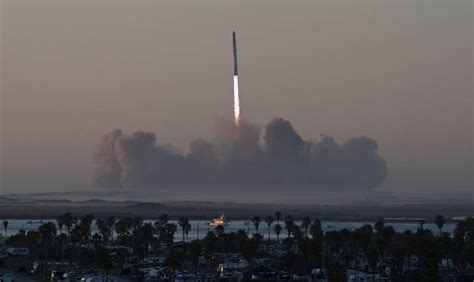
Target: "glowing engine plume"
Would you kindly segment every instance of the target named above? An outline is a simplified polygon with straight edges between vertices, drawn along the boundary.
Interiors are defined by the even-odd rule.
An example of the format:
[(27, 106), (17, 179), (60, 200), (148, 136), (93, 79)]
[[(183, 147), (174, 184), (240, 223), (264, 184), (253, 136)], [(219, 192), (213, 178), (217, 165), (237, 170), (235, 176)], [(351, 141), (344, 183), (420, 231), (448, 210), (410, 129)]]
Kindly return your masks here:
[(233, 33), (233, 49), (234, 69), (234, 75), (233, 79), (234, 85), (234, 113), (235, 125), (237, 126), (239, 125), (240, 115), (240, 102), (239, 95), (238, 74), (237, 53), (236, 37), (235, 30)]
[(234, 84), (234, 115), (235, 123), (238, 127), (239, 124), (240, 116), (240, 106), (239, 93), (238, 76), (234, 75), (234, 80), (233, 78)]

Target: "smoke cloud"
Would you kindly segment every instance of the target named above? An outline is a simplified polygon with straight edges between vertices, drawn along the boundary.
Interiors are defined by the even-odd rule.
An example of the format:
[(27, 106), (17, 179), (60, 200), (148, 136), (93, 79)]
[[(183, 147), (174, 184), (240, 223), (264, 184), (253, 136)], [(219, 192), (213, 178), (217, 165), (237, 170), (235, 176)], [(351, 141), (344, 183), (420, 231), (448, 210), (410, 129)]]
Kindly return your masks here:
[(206, 140), (199, 138), (189, 144), (188, 152), (184, 154), (158, 144), (155, 134), (143, 131), (138, 131), (131, 134), (125, 134), (120, 130), (114, 130), (104, 136), (99, 143), (94, 157), (96, 165), (94, 183), (101, 187), (147, 188), (178, 187), (308, 187), (323, 189), (373, 189), (382, 184), (387, 175), (387, 162), (377, 154), (378, 145), (376, 141), (366, 136), (353, 138), (342, 144), (337, 143), (332, 136), (324, 135), (313, 141), (304, 140), (293, 127), (290, 121), (279, 118), (275, 118), (265, 126), (263, 137), (261, 127), (242, 118), (237, 126), (232, 119), (215, 119), (213, 129), (213, 138)]

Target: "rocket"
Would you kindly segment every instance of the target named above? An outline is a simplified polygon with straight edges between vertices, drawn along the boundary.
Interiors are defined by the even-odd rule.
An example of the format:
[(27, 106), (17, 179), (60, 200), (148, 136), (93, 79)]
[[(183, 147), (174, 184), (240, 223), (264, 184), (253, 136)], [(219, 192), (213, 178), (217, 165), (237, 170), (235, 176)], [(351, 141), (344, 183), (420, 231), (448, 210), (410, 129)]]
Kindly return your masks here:
[(234, 114), (235, 124), (238, 128), (240, 120), (240, 102), (239, 93), (238, 72), (237, 55), (236, 34), (234, 30), (233, 33), (233, 49), (234, 69), (234, 73), (233, 77), (234, 87), (233, 91), (234, 97)]
[(237, 51), (236, 34), (234, 30), (233, 32), (233, 51), (234, 69), (234, 76), (238, 76), (238, 72), (237, 55)]

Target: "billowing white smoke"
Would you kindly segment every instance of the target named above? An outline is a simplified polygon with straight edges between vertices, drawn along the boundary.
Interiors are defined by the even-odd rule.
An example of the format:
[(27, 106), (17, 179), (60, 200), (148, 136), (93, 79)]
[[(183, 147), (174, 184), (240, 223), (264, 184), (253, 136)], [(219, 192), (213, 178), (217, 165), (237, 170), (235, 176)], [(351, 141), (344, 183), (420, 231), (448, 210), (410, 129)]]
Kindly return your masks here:
[(214, 126), (214, 138), (210, 141), (198, 139), (190, 143), (189, 153), (181, 154), (157, 144), (155, 134), (147, 132), (139, 131), (132, 134), (123, 134), (121, 130), (115, 130), (104, 136), (98, 146), (95, 157), (96, 165), (95, 184), (104, 187), (190, 187), (260, 187), (287, 187), (292, 189), (296, 187), (312, 187), (322, 189), (372, 189), (383, 183), (387, 174), (387, 163), (377, 153), (378, 146), (376, 141), (368, 137), (357, 137), (340, 144), (330, 136), (323, 136), (317, 141), (306, 141), (298, 134), (289, 121), (277, 117), (267, 125), (262, 139), (260, 127), (243, 119), (239, 120), (238, 127), (232, 119), (216, 119)]
[(311, 174), (313, 181), (325, 187), (346, 188), (354, 187), (359, 188), (374, 188), (380, 185), (385, 179), (387, 175), (387, 166), (385, 161), (377, 153), (378, 145), (376, 141), (370, 138), (365, 136), (353, 138), (340, 145), (329, 135), (322, 135), (319, 139), (313, 142), (311, 148)]

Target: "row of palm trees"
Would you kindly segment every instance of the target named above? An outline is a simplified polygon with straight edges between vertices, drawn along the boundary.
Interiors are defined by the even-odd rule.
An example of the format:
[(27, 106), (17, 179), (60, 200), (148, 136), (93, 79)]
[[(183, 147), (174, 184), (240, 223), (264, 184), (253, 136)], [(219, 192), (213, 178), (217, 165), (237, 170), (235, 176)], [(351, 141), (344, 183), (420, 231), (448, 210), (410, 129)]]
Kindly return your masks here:
[[(382, 220), (377, 221), (374, 226), (367, 224), (353, 231), (346, 229), (335, 231), (322, 232), (321, 220), (305, 218), (298, 225), (290, 214), (284, 217), (279, 214), (266, 217), (264, 221), (268, 228), (268, 238), (270, 238), (271, 227), (275, 220), (274, 231), (277, 236), (284, 227), (289, 234), (283, 241), (283, 245), (288, 252), (283, 258), (288, 269), (307, 271), (312, 266), (319, 267), (323, 266), (329, 270), (334, 281), (342, 280), (346, 269), (350, 268), (375, 272), (380, 265), (380, 261), (386, 258), (393, 258), (392, 266), (397, 275), (403, 275), (404, 265), (408, 256), (414, 254), (421, 259), (421, 269), (419, 273), (405, 274), (411, 276), (402, 281), (436, 281), (440, 273), (438, 265), (442, 258), (452, 258), (459, 270), (463, 269), (468, 265), (474, 265), (474, 219), (470, 218), (458, 222), (453, 234), (443, 233), (443, 227), (446, 221), (444, 217), (438, 215), (434, 221), (439, 230), (439, 235), (434, 235), (431, 231), (424, 228), (424, 222), (420, 222), (417, 232), (406, 231), (402, 233), (396, 233), (393, 226), (388, 225)], [(215, 236), (223, 241), (219, 245), (213, 236), (207, 236), (204, 240), (211, 249), (223, 252), (229, 252), (243, 250), (247, 250), (248, 254), (255, 255), (254, 251), (263, 238), (258, 232), (262, 222), (259, 217), (253, 217), (251, 221), (255, 229), (255, 234), (250, 239), (242, 239), (248, 235), (244, 231), (225, 233), (222, 226), (216, 227)], [(359, 259), (366, 259), (369, 269), (360, 269)], [(248, 249), (244, 246), (253, 246)]]
[[(103, 241), (114, 241), (114, 231), (120, 239), (121, 238), (133, 232), (143, 225), (143, 219), (136, 217), (125, 217), (118, 219), (112, 216), (96, 219), (96, 225)], [(88, 214), (79, 220), (70, 213), (66, 213), (55, 218), (60, 233), (63, 234), (63, 227), (66, 235), (78, 240), (83, 239), (88, 242), (91, 238), (91, 225), (94, 219), (94, 215)], [(267, 225), (268, 229), (268, 238), (270, 241), (271, 227), (274, 222), (277, 222), (272, 229), (279, 241), (283, 226), (287, 231), (288, 236), (291, 237), (294, 232), (300, 228), (295, 224), (295, 219), (292, 215), (287, 215), (283, 218), (281, 212), (277, 211), (272, 215), (265, 217), (264, 221)], [(170, 217), (166, 214), (162, 214), (155, 223), (155, 228), (157, 228), (158, 237), (166, 241), (170, 233), (175, 233), (177, 228), (175, 224), (169, 223)], [(181, 229), (183, 242), (187, 241), (192, 227), (187, 217), (181, 217), (178, 221), (178, 225)], [(321, 222), (318, 218), (313, 223), (309, 217), (304, 217), (301, 226), (306, 237), (310, 228), (321, 229)], [(251, 219), (257, 234), (259, 230), (261, 220), (257, 215)], [(279, 224), (281, 220), (284, 225)]]
[[(276, 221), (278, 223), (274, 226), (273, 230), (278, 240), (280, 235), (283, 228), (280, 224), (280, 220), (282, 220), (282, 212), (276, 211), (272, 217), (272, 215), (265, 217), (264, 221), (267, 225), (268, 229), (268, 239), (270, 239), (271, 229), (272, 224)], [(315, 220), (316, 226), (309, 217), (304, 217), (301, 222), (301, 227), (304, 231), (304, 234), (306, 237), (313, 227), (319, 229), (321, 228), (321, 221), (318, 219)], [(291, 235), (298, 227), (295, 223), (295, 218), (290, 215), (286, 215), (283, 219), (284, 227), (287, 230), (289, 238)], [(433, 221), (439, 230), (439, 234), (441, 237), (443, 233), (442, 231), (443, 227), (447, 220), (441, 215), (437, 215)], [(255, 215), (252, 219), (252, 224), (254, 225), (256, 233), (258, 233), (261, 222), (261, 218)], [(419, 224), (421, 229), (425, 228), (424, 227), (425, 221), (420, 219)], [(375, 226), (377, 229), (377, 224), (379, 224), (383, 221), (378, 221)]]
[[(287, 231), (288, 237), (291, 237), (295, 232), (299, 232), (304, 229), (303, 235), (307, 237), (308, 236), (308, 232), (314, 229), (311, 233), (314, 233), (321, 229), (321, 222), (318, 218), (313, 221), (308, 217), (303, 217), (300, 228), (296, 223), (295, 218), (291, 215), (286, 215), (283, 219), (281, 211), (277, 211), (272, 215), (266, 216), (263, 221), (267, 224), (268, 232), (268, 240), (270, 240), (271, 232), (271, 227), (274, 222), (277, 222), (273, 227), (273, 231), (276, 236), (278, 241), (280, 241), (280, 235), (284, 227)], [(259, 234), (259, 229), (261, 221), (260, 217), (256, 216), (252, 218), (252, 222), (255, 228), (255, 232)], [(279, 224), (281, 220), (284, 225)]]
[[(372, 270), (376, 267), (378, 259), (389, 256), (395, 256), (399, 269), (407, 255), (414, 253), (422, 259), (422, 267), (427, 279), (435, 277), (437, 273), (437, 264), (442, 257), (452, 257), (461, 267), (469, 263), (474, 264), (474, 219), (470, 218), (459, 222), (452, 236), (442, 232), (445, 221), (444, 217), (437, 217), (435, 222), (439, 229), (441, 236), (435, 236), (423, 227), (424, 222), (421, 222), (417, 232), (396, 233), (393, 227), (379, 220), (374, 227), (366, 225), (353, 231), (344, 230), (323, 232), (320, 219), (303, 218), (299, 225), (291, 215), (282, 216), (281, 212), (276, 212), (272, 215), (265, 217), (264, 221), (268, 228), (269, 241), (272, 227), (279, 243), (282, 229), (286, 229), (288, 235), (280, 245), (290, 251), (283, 257), (289, 268), (297, 269), (301, 265), (306, 272), (313, 266), (321, 266), (323, 261), (330, 268), (337, 272), (337, 264), (346, 270), (352, 261), (361, 257), (366, 258)], [(13, 246), (26, 246), (47, 258), (49, 250), (52, 256), (62, 257), (63, 242), (69, 244), (67, 258), (88, 257), (74, 246), (81, 246), (85, 243), (93, 243), (95, 248), (100, 250), (102, 243), (118, 242), (118, 245), (131, 247), (142, 259), (145, 255), (149, 246), (171, 246), (177, 229), (181, 228), (183, 241), (187, 241), (192, 226), (186, 217), (180, 218), (177, 224), (171, 223), (168, 215), (162, 215), (153, 223), (144, 223), (143, 219), (136, 217), (125, 217), (121, 218), (109, 217), (99, 218), (95, 221), (98, 229), (98, 234), (91, 234), (91, 226), (94, 221), (94, 216), (89, 214), (78, 219), (68, 212), (56, 218), (56, 224), (49, 222), (42, 224), (38, 229), (8, 237), (11, 243), (17, 241)], [(203, 239), (184, 245), (188, 252), (195, 248), (198, 255), (203, 249), (209, 254), (221, 251), (229, 252), (239, 251), (251, 257), (259, 256), (258, 247), (264, 237), (258, 232), (262, 221), (257, 217), (253, 217), (252, 222), (255, 228), (255, 234), (251, 236), (243, 230), (225, 233), (223, 226), (218, 226)], [(80, 245), (72, 245), (68, 243), (80, 243)], [(70, 252), (74, 249), (79, 255)], [(115, 233), (118, 238), (113, 238)]]
[[(113, 216), (97, 219), (96, 225), (103, 239), (113, 241), (114, 229), (117, 234), (123, 235), (130, 230), (135, 230), (139, 225), (143, 223), (143, 220), (137, 217), (126, 217), (119, 219)], [(89, 214), (85, 216), (80, 220), (70, 213), (66, 213), (56, 218), (56, 222), (61, 234), (64, 226), (67, 236), (70, 236), (72, 229), (75, 233), (76, 237), (79, 236), (89, 239), (91, 232), (91, 225), (94, 219), (93, 215)], [(283, 228), (280, 224), (280, 220), (282, 220), (282, 212), (276, 211), (273, 216), (271, 215), (264, 218), (264, 222), (268, 225), (268, 239), (270, 239), (271, 229), (272, 224), (276, 221), (278, 223), (272, 228), (279, 241), (281, 232)], [(183, 242), (187, 239), (191, 229), (191, 225), (186, 217), (181, 217), (178, 222), (182, 232)], [(290, 214), (284, 217), (284, 225), (290, 237), (295, 228), (295, 219)], [(434, 222), (439, 230), (439, 235), (442, 236), (442, 229), (447, 220), (441, 215), (434, 217)], [(304, 229), (304, 234), (307, 235), (312, 223), (310, 217), (304, 217), (300, 226)], [(257, 233), (258, 233), (261, 221), (260, 217), (256, 216), (251, 219)], [(4, 219), (3, 224), (5, 237), (8, 237), (8, 221)], [(422, 230), (425, 223), (423, 219), (419, 223)], [(168, 216), (164, 214), (164, 219), (170, 220)], [(321, 221), (318, 221), (320, 226)]]

